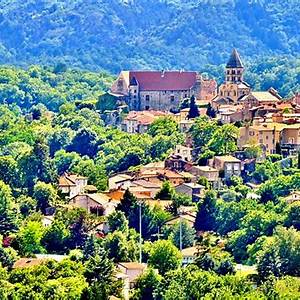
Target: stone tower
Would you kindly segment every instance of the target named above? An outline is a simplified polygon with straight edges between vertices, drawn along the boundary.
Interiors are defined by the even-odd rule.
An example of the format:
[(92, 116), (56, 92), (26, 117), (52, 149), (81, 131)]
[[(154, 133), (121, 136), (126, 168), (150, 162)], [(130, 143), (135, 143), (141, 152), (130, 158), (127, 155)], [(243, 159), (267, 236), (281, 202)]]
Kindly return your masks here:
[(226, 66), (226, 82), (229, 83), (238, 83), (243, 82), (243, 79), (244, 67), (239, 54), (237, 50), (235, 49), (233, 49), (232, 53), (228, 62)]
[(129, 90), (129, 96), (130, 100), (129, 102), (131, 107), (129, 108), (135, 110), (140, 110), (140, 103), (139, 88), (139, 84), (135, 77), (133, 76), (130, 81)]

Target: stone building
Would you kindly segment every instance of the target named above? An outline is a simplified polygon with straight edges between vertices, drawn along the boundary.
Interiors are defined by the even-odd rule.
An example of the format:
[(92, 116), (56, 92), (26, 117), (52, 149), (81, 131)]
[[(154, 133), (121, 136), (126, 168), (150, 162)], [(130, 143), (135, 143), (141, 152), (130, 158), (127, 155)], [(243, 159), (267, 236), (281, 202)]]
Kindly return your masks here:
[(201, 75), (196, 72), (188, 71), (122, 71), (110, 89), (112, 93), (120, 95), (125, 98), (129, 106), (130, 110), (149, 110), (172, 111), (177, 111), (181, 103), (184, 99), (189, 98), (193, 95), (197, 98), (201, 97), (204, 98), (211, 98), (215, 95), (217, 87), (215, 80), (211, 80), (203, 79)]
[(225, 83), (221, 84), (218, 91), (218, 95), (212, 100), (214, 108), (218, 108), (218, 105), (227, 104), (232, 104), (237, 103), (240, 98), (244, 96), (249, 94), (251, 90), (249, 84), (245, 82), (243, 77), (244, 73), (244, 66), (237, 50), (233, 49), (232, 53), (228, 62), (226, 66), (225, 75)]

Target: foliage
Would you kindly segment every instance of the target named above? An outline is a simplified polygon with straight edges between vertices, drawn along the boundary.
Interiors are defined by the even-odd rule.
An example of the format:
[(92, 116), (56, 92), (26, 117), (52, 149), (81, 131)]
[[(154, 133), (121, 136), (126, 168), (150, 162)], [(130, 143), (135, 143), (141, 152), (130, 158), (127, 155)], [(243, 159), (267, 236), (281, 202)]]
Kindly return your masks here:
[(160, 240), (155, 242), (154, 242), (152, 247), (148, 261), (149, 264), (154, 268), (158, 269), (160, 274), (164, 275), (167, 272), (171, 270), (175, 269), (180, 266), (181, 260), (181, 254), (177, 248), (173, 245), (171, 241), (165, 240)]
[(261, 277), (265, 278), (271, 275), (279, 276), (286, 275), (299, 276), (300, 271), (300, 256), (299, 252), (300, 242), (300, 236), (299, 232), (292, 228), (288, 229), (281, 227), (277, 227), (274, 236), (267, 240), (264, 246), (264, 250), (259, 258), (258, 265), (258, 272)]

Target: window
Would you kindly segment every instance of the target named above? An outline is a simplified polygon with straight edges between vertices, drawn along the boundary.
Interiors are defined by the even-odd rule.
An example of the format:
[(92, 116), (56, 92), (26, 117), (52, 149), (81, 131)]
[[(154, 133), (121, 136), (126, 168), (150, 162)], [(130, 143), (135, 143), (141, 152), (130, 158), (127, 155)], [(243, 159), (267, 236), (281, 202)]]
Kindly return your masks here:
[[(184, 97), (187, 98), (188, 96), (186, 93)], [(300, 136), (300, 133), (299, 134)]]
[(137, 93), (137, 90), (134, 90), (134, 93)]
[(268, 134), (267, 136), (266, 134), (266, 140), (270, 139), (269, 138)]
[(254, 131), (250, 131), (249, 134), (250, 136), (254, 136), (255, 132), (254, 134)]
[(173, 96), (170, 97), (171, 102), (174, 102), (175, 101), (175, 97)]
[(149, 106), (145, 106), (145, 110), (149, 110), (150, 107)]
[(263, 139), (259, 139), (259, 143), (262, 144), (263, 144)]
[(150, 101), (150, 96), (148, 95), (146, 95), (146, 101)]
[(135, 100), (136, 96), (136, 95), (134, 95), (133, 97)]

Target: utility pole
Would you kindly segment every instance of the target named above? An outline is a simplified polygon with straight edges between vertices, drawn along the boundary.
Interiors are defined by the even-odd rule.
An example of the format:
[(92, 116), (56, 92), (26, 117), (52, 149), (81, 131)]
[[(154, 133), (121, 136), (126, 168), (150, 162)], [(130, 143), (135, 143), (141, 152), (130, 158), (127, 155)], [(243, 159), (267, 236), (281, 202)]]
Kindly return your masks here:
[(180, 251), (182, 251), (182, 223), (181, 212), (180, 215)]
[(139, 202), (139, 262), (142, 263), (142, 221), (141, 204), (143, 203)]

